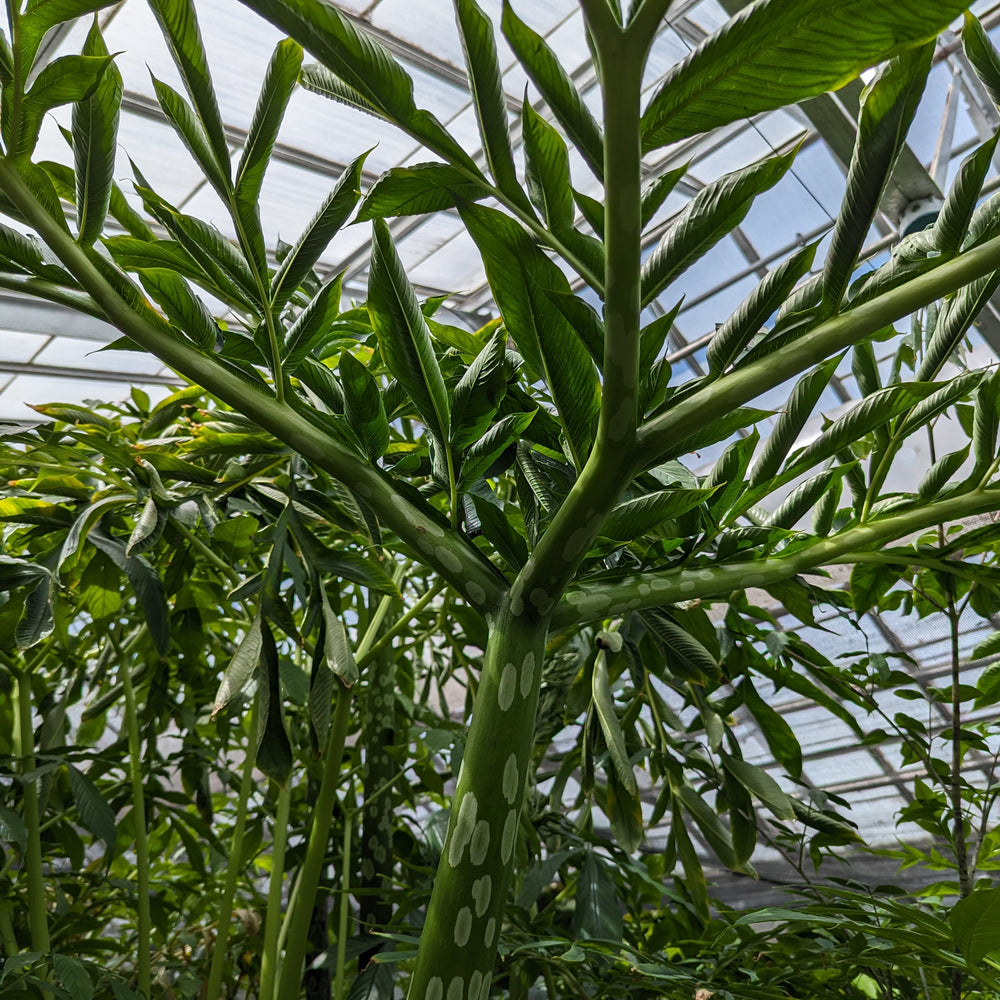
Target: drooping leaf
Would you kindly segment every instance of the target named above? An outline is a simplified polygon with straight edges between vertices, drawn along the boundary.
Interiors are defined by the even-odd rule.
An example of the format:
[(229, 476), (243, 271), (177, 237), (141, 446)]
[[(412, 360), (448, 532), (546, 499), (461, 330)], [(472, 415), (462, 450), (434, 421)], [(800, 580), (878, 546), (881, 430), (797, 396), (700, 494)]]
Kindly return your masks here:
[(53, 967), (56, 977), (72, 1000), (92, 1000), (94, 993), (94, 985), (86, 968), (82, 962), (70, 955), (55, 953), (52, 957)]
[(374, 465), (385, 452), (389, 442), (389, 427), (379, 386), (366, 367), (345, 349), (341, 355), (339, 366), (345, 401), (345, 417), (361, 443), (364, 453)]
[(689, 169), (689, 164), (685, 164), (660, 175), (643, 190), (641, 197), (641, 218), (642, 228), (646, 227)]
[(244, 635), (224, 673), (214, 700), (212, 715), (217, 715), (226, 708), (230, 701), (244, 689), (253, 676), (260, 658), (263, 640), (260, 615), (257, 615)]
[[(968, 6), (963, 0), (913, 0), (904, 6), (889, 0), (843, 0), (835, 5), (823, 0), (763, 0), (749, 5), (672, 69), (651, 98), (642, 118), (643, 152), (770, 110), (776, 109), (838, 88), (857, 77), (862, 70), (932, 38)], [(864, 24), (864, 31), (844, 31), (844, 24)]]
[(278, 652), (271, 629), (267, 623), (261, 623), (262, 644), (258, 665), (258, 698), (255, 766), (279, 785), (285, 785), (293, 767), (293, 754), (285, 726), (281, 693)]
[(977, 75), (986, 88), (994, 103), (1000, 107), (1000, 57), (979, 20), (967, 10), (964, 14), (964, 24), (962, 34), (962, 41), (964, 50)]
[(1000, 374), (995, 370), (980, 386), (976, 394), (973, 421), (972, 450), (974, 464), (970, 476), (974, 480), (984, 475), (990, 468), (996, 456), (998, 430), (1000, 430), (1000, 410), (998, 410), (998, 392), (1000, 392)]
[(585, 346), (551, 298), (551, 293), (570, 293), (566, 277), (513, 219), (492, 209), (470, 205), (461, 209), (462, 216), (483, 257), (488, 279), (506, 328), (535, 378), (544, 379), (554, 399), (575, 464), (581, 469), (589, 449), (599, 408), (599, 385), (597, 373)]
[(638, 795), (638, 787), (635, 775), (628, 757), (624, 734), (615, 707), (609, 680), (606, 654), (603, 650), (598, 653), (592, 676), (592, 698), (607, 748), (616, 773), (624, 789), (630, 796)]
[[(116, 152), (118, 125), (123, 86), (121, 74), (113, 63), (106, 68), (93, 92), (86, 98), (73, 106), (72, 122), (78, 234), (82, 245), (90, 246), (100, 237), (111, 199)], [(84, 44), (84, 55), (107, 58), (109, 54), (95, 21)]]
[(802, 770), (802, 753), (800, 745), (787, 721), (761, 698), (749, 679), (744, 679), (739, 688), (748, 711), (753, 715), (767, 744), (776, 760), (784, 766), (793, 778), (799, 778)]
[(90, 777), (71, 764), (67, 768), (70, 787), (81, 823), (94, 837), (100, 840), (106, 845), (108, 858), (114, 855), (117, 836), (115, 814)]
[(511, 449), (521, 439), (534, 418), (536, 411), (514, 413), (502, 418), (488, 429), (482, 437), (468, 448), (462, 460), (460, 483), (461, 488), (469, 488), (482, 476), (486, 474), (503, 453)]
[(604, 171), (604, 140), (599, 126), (591, 114), (578, 90), (545, 40), (516, 16), (508, 0), (504, 0), (501, 27), (505, 37), (527, 73), (595, 176), (603, 181)]
[(334, 675), (338, 677), (345, 688), (350, 688), (358, 681), (359, 673), (348, 635), (340, 617), (334, 613), (329, 603), (325, 590), (321, 588), (321, 593), (325, 631), (324, 649), (327, 665)]
[(614, 839), (628, 854), (634, 854), (638, 849), (644, 837), (642, 805), (638, 792), (632, 793), (619, 778), (616, 771), (608, 774), (605, 790), (605, 806)]
[(730, 832), (725, 826), (716, 812), (708, 803), (691, 785), (684, 783), (677, 789), (678, 797), (692, 817), (711, 848), (725, 867), (736, 868), (736, 861)]
[(664, 612), (656, 609), (648, 609), (638, 613), (664, 651), (667, 669), (682, 679), (704, 684), (705, 678), (715, 675), (718, 670), (718, 662), (701, 642), (682, 628), (674, 619)]
[(676, 217), (654, 251), (643, 263), (641, 276), (643, 305), (647, 305), (680, 275), (734, 229), (745, 217), (757, 196), (775, 185), (791, 166), (797, 152), (796, 148), (787, 154), (768, 158), (736, 171), (724, 175), (701, 190)]
[(423, 163), (402, 167), (394, 167), (381, 176), (364, 197), (358, 209), (357, 222), (396, 216), (405, 216), (436, 213), (456, 206), (459, 201), (477, 201), (489, 193), (483, 185), (469, 180), (467, 176), (453, 166), (440, 163)]
[(834, 230), (824, 269), (823, 305), (831, 311), (838, 310), (856, 265), (895, 162), (906, 141), (906, 135), (924, 89), (934, 53), (934, 43), (907, 51), (889, 62), (876, 79), (866, 87), (862, 95), (857, 139), (848, 173), (847, 190)]
[(788, 797), (781, 789), (777, 782), (764, 770), (741, 759), (724, 753), (720, 755), (723, 765), (741, 784), (752, 792), (759, 800), (765, 804), (778, 819), (793, 820), (795, 815)]
[(623, 929), (622, 909), (618, 899), (614, 879), (607, 869), (607, 865), (592, 852), (588, 850), (581, 865), (576, 884), (576, 903), (573, 915), (573, 931), (576, 938), (605, 940), (617, 943), (621, 941)]

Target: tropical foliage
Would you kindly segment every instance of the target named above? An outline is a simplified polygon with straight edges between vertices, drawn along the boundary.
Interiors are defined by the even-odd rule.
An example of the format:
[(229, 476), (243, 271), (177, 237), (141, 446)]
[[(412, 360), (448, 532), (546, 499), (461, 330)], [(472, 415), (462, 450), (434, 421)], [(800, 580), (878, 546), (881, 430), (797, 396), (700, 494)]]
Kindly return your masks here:
[[(979, 202), (995, 139), (968, 156), (933, 228), (903, 240), (885, 267), (856, 278), (859, 255), (931, 68), (934, 38), (967, 4), (757, 0), (671, 71), (640, 107), (645, 61), (669, 0), (581, 0), (604, 102), (597, 121), (546, 44), (505, 4), (501, 29), (543, 100), (523, 107), (524, 164), (514, 159), (492, 25), (473, 0), (455, 0), (483, 147), (471, 156), (415, 98), (404, 68), (332, 6), (313, 0), (245, 0), (290, 36), (275, 49), (235, 171), (191, 0), (150, 0), (186, 90), (156, 83), (158, 102), (230, 215), (237, 242), (164, 200), (133, 165), (141, 216), (116, 184), (115, 137), (124, 84), (95, 24), (82, 53), (35, 66), (40, 40), (61, 21), (100, 9), (101, 0), (10, 5), (1, 52), (0, 280), (12, 287), (111, 321), (127, 346), (150, 350), (195, 386), (152, 408), (139, 393), (119, 409), (42, 407), (43, 422), (6, 433), (1, 625), (12, 801), (0, 814), (5, 845), (2, 986), (14, 994), (225, 995), (390, 997), (396, 983), (429, 1000), (525, 995), (536, 982), (551, 996), (740, 995), (947, 996), (996, 987), (988, 959), (997, 890), (975, 886), (975, 868), (990, 864), (993, 798), (962, 779), (961, 760), (993, 733), (960, 727), (963, 705), (996, 700), (995, 674), (966, 691), (953, 656), (951, 759), (904, 716), (891, 719), (928, 774), (911, 811), (954, 857), (953, 911), (844, 890), (814, 895), (803, 909), (742, 915), (714, 912), (690, 831), (696, 828), (724, 867), (747, 873), (758, 836), (819, 855), (858, 836), (822, 799), (790, 794), (744, 759), (729, 717), (748, 712), (792, 780), (802, 771), (798, 740), (757, 689), (784, 685), (846, 717), (840, 698), (870, 707), (872, 688), (909, 682), (885, 663), (831, 664), (746, 597), (759, 586), (807, 625), (820, 601), (854, 614), (903, 598), (956, 624), (958, 609), (996, 610), (991, 529), (963, 529), (965, 518), (998, 509), (998, 375), (948, 366), (1000, 278), (996, 201)], [(810, 245), (774, 269), (713, 336), (705, 377), (675, 385), (663, 349), (673, 316), (646, 313), (793, 166), (794, 148), (717, 179), (690, 202), (643, 261), (642, 234), (681, 176), (675, 171), (643, 184), (643, 153), (833, 88), (884, 61), (864, 93), (846, 197), (823, 262)], [(292, 91), (298, 84), (387, 120), (418, 140), (435, 160), (390, 172), (361, 192), (363, 156), (352, 162), (298, 240), (270, 257), (258, 217), (261, 183)], [(482, 254), (499, 317), (476, 332), (449, 325), (407, 282), (386, 218), (455, 210)], [(316, 274), (318, 257), (351, 218), (373, 224), (368, 303), (344, 306), (340, 278)], [(908, 492), (887, 491), (887, 475), (909, 440), (953, 413), (967, 437)], [(862, 399), (807, 441), (800, 440), (829, 380), (849, 351)], [(32, 159), (44, 114), (72, 103), (69, 163)], [(1000, 95), (1000, 57), (971, 18), (962, 41), (986, 87)], [(879, 370), (872, 345), (918, 314), (890, 372)], [(602, 202), (574, 190), (568, 142), (606, 188)], [(787, 401), (763, 440), (755, 400), (788, 382)], [(849, 592), (824, 584), (824, 567), (853, 566)], [(694, 474), (693, 452), (726, 442), (712, 469)], [(651, 824), (667, 832), (662, 852), (637, 854)], [(225, 304), (240, 321), (220, 326), (200, 295)]]

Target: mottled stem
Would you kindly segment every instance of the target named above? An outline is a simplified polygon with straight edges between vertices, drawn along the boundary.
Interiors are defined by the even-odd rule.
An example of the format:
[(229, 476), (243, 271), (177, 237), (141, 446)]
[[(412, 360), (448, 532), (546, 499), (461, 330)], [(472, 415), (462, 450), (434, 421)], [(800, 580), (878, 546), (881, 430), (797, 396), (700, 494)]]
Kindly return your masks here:
[(547, 623), (513, 615), (507, 601), (491, 621), (483, 671), (451, 811), (449, 828), (421, 937), (420, 950), (408, 995), (411, 1000), (487, 1000), (511, 871), (530, 756)]

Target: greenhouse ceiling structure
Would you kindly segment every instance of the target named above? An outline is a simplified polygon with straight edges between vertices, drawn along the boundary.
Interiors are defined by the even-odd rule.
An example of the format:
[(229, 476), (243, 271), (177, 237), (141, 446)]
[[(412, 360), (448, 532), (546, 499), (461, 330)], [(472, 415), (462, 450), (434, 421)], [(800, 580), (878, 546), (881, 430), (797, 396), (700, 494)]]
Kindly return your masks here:
[[(645, 162), (649, 179), (686, 164), (688, 168), (647, 233), (651, 249), (683, 206), (713, 179), (770, 154), (802, 146), (794, 165), (777, 185), (758, 200), (741, 226), (700, 260), (671, 291), (684, 293), (668, 342), (675, 381), (703, 374), (707, 345), (715, 329), (771, 269), (797, 247), (820, 240), (819, 262), (844, 192), (863, 80), (858, 79), (841, 90), (660, 149)], [(155, 399), (178, 380), (156, 360), (141, 353), (99, 350), (118, 335), (104, 323), (7, 291), (0, 292), (0, 420), (24, 420), (26, 403), (122, 398), (128, 385), (140, 385)], [(926, 91), (868, 242), (865, 267), (878, 267), (902, 234), (927, 224), (965, 156), (1000, 126), (996, 107), (968, 64), (956, 33), (943, 34)], [(261, 204), (265, 236), (271, 251), (300, 232), (351, 158), (370, 147), (363, 180), (368, 187), (388, 168), (427, 159), (411, 139), (362, 113), (300, 88), (294, 95), (264, 182)], [(180, 88), (181, 82), (149, 8), (142, 0), (124, 0), (100, 13), (101, 30), (126, 82), (116, 175), (131, 198), (129, 156), (159, 193), (183, 210), (213, 221), (232, 238), (231, 222), (158, 107), (151, 77)], [(771, 703), (800, 736), (804, 752), (803, 782), (851, 797), (853, 817), (870, 843), (883, 845), (916, 830), (896, 829), (894, 818), (913, 792), (898, 742), (861, 747), (850, 729), (824, 709), (785, 691), (771, 692)], [(458, 140), (478, 149), (478, 135), (458, 33), (438, 0), (339, 0), (339, 6), (390, 50), (414, 78), (418, 105), (431, 109)], [(406, 272), (422, 296), (448, 294), (447, 307), (458, 320), (475, 329), (494, 314), (479, 253), (455, 212), (396, 219), (391, 225)], [(234, 0), (196, 0), (201, 26), (235, 163), (247, 134), (257, 86), (279, 33)], [(932, 622), (885, 614), (853, 624), (839, 615), (822, 622), (809, 640), (831, 658), (859, 650), (908, 655), (928, 685), (948, 668), (948, 637)], [(596, 108), (599, 98), (577, 0), (524, 0), (517, 12), (557, 53), (587, 102)], [(744, 5), (743, 0), (676, 0), (652, 50), (647, 78), (656, 79)], [(345, 295), (364, 300), (372, 229), (366, 223), (347, 228), (320, 261), (327, 274), (344, 271)], [(1000, 351), (1000, 302), (994, 301), (982, 312), (972, 343), (973, 355), (985, 365)], [(504, 88), (513, 122), (525, 93), (543, 109), (523, 71), (500, 38)], [(90, 22), (84, 18), (46, 36), (44, 58), (80, 50)], [(38, 159), (65, 160), (67, 114), (49, 116), (39, 144)], [(832, 415), (859, 395), (847, 361), (825, 391), (823, 411)], [(967, 611), (961, 653), (968, 654), (996, 625)], [(978, 0), (971, 9), (1000, 44), (1000, 1)], [(766, 744), (742, 721), (741, 742), (753, 764), (772, 764)], [(995, 780), (989, 755), (968, 762), (970, 779), (985, 784)], [(584, 194), (597, 195), (597, 182), (577, 163), (570, 164)], [(500, 0), (483, 0), (482, 7), (496, 24), (501, 14)], [(937, 705), (932, 727), (949, 727), (947, 705)], [(717, 456), (719, 447), (687, 460), (695, 469)], [(1000, 174), (992, 166), (983, 196), (1000, 188)], [(676, 301), (654, 302), (651, 315), (665, 314)], [(764, 403), (778, 410), (784, 397), (779, 388)], [(984, 663), (971, 664), (966, 678), (973, 683)], [(890, 714), (897, 709), (885, 695), (879, 709)], [(765, 873), (769, 853), (765, 847), (756, 856)], [(882, 361), (893, 353), (893, 343), (881, 343)]]

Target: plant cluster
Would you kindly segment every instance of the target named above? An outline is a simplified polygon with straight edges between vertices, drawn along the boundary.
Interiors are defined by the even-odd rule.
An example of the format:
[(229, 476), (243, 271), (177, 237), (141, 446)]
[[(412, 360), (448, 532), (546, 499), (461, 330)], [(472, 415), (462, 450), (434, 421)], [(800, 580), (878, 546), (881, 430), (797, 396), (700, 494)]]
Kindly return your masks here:
[[(132, 164), (139, 214), (114, 179), (123, 82), (95, 21), (82, 53), (35, 65), (41, 39), (62, 21), (103, 8), (101, 0), (8, 4), (0, 74), (0, 284), (111, 321), (127, 346), (151, 351), (193, 385), (154, 407), (139, 392), (119, 408), (42, 406), (43, 422), (5, 432), (0, 622), (9, 803), (0, 812), (4, 857), (0, 987), (14, 995), (133, 996), (387, 997), (399, 983), (420, 1000), (480, 1000), (489, 996), (692, 996), (951, 996), (997, 988), (990, 954), (999, 891), (975, 881), (992, 857), (994, 796), (962, 778), (962, 759), (992, 747), (993, 729), (961, 726), (964, 707), (996, 698), (995, 672), (970, 690), (953, 655), (951, 710), (948, 760), (906, 714), (891, 719), (927, 772), (911, 810), (958, 870), (953, 910), (846, 887), (810, 893), (798, 909), (714, 913), (692, 830), (726, 868), (747, 873), (758, 837), (819, 856), (858, 837), (829, 799), (787, 790), (743, 757), (730, 717), (748, 712), (793, 783), (803, 767), (797, 737), (759, 690), (786, 686), (858, 725), (841, 701), (876, 709), (873, 690), (910, 683), (886, 662), (831, 663), (746, 596), (756, 586), (809, 626), (819, 602), (855, 615), (902, 598), (957, 625), (963, 604), (990, 615), (998, 604), (991, 527), (968, 527), (967, 518), (999, 508), (1000, 373), (949, 367), (982, 306), (1000, 286), (998, 202), (979, 200), (997, 137), (967, 157), (934, 226), (901, 242), (885, 266), (856, 278), (861, 250), (930, 71), (935, 38), (968, 4), (947, 0), (756, 0), (667, 74), (642, 108), (645, 62), (670, 0), (581, 0), (604, 107), (599, 123), (548, 46), (506, 3), (500, 28), (542, 99), (522, 106), (523, 165), (515, 162), (492, 25), (474, 0), (455, 0), (483, 149), (470, 155), (415, 98), (403, 66), (334, 7), (317, 0), (244, 0), (289, 35), (276, 47), (235, 169), (191, 0), (150, 0), (186, 90), (155, 81), (157, 100), (231, 220), (236, 241), (163, 199)], [(732, 230), (793, 165), (794, 147), (716, 179), (687, 204), (643, 261), (643, 234), (684, 171), (643, 180), (644, 154), (836, 87), (876, 62), (884, 65), (864, 92), (846, 197), (820, 268), (810, 245), (770, 272), (712, 338), (706, 376), (675, 385), (663, 350), (675, 311), (647, 323), (647, 306), (674, 298), (685, 271)], [(298, 240), (269, 256), (260, 225), (260, 187), (293, 89), (300, 85), (385, 120), (417, 139), (435, 160), (390, 171), (362, 192), (363, 153), (349, 166)], [(439, 299), (419, 302), (399, 260), (387, 218), (455, 211), (480, 250), (499, 317), (475, 332), (442, 321)], [(344, 304), (340, 277), (316, 273), (321, 254), (349, 220), (373, 224), (367, 302)], [(909, 440), (956, 412), (966, 437), (906, 493), (887, 490), (887, 475)], [(799, 438), (848, 352), (862, 398), (805, 444)], [(71, 164), (33, 158), (43, 115), (72, 104)], [(1000, 96), (1000, 59), (977, 21), (966, 18), (965, 52), (989, 91)], [(873, 346), (913, 313), (918, 317), (890, 372), (877, 366)], [(788, 382), (788, 398), (766, 439), (755, 399)], [(570, 144), (606, 190), (598, 201), (573, 187)], [(692, 452), (726, 442), (710, 470), (694, 474)], [(825, 585), (824, 568), (853, 566), (847, 592)], [(638, 854), (650, 825), (667, 830), (662, 852)], [(200, 296), (222, 303), (239, 321), (221, 325)]]

